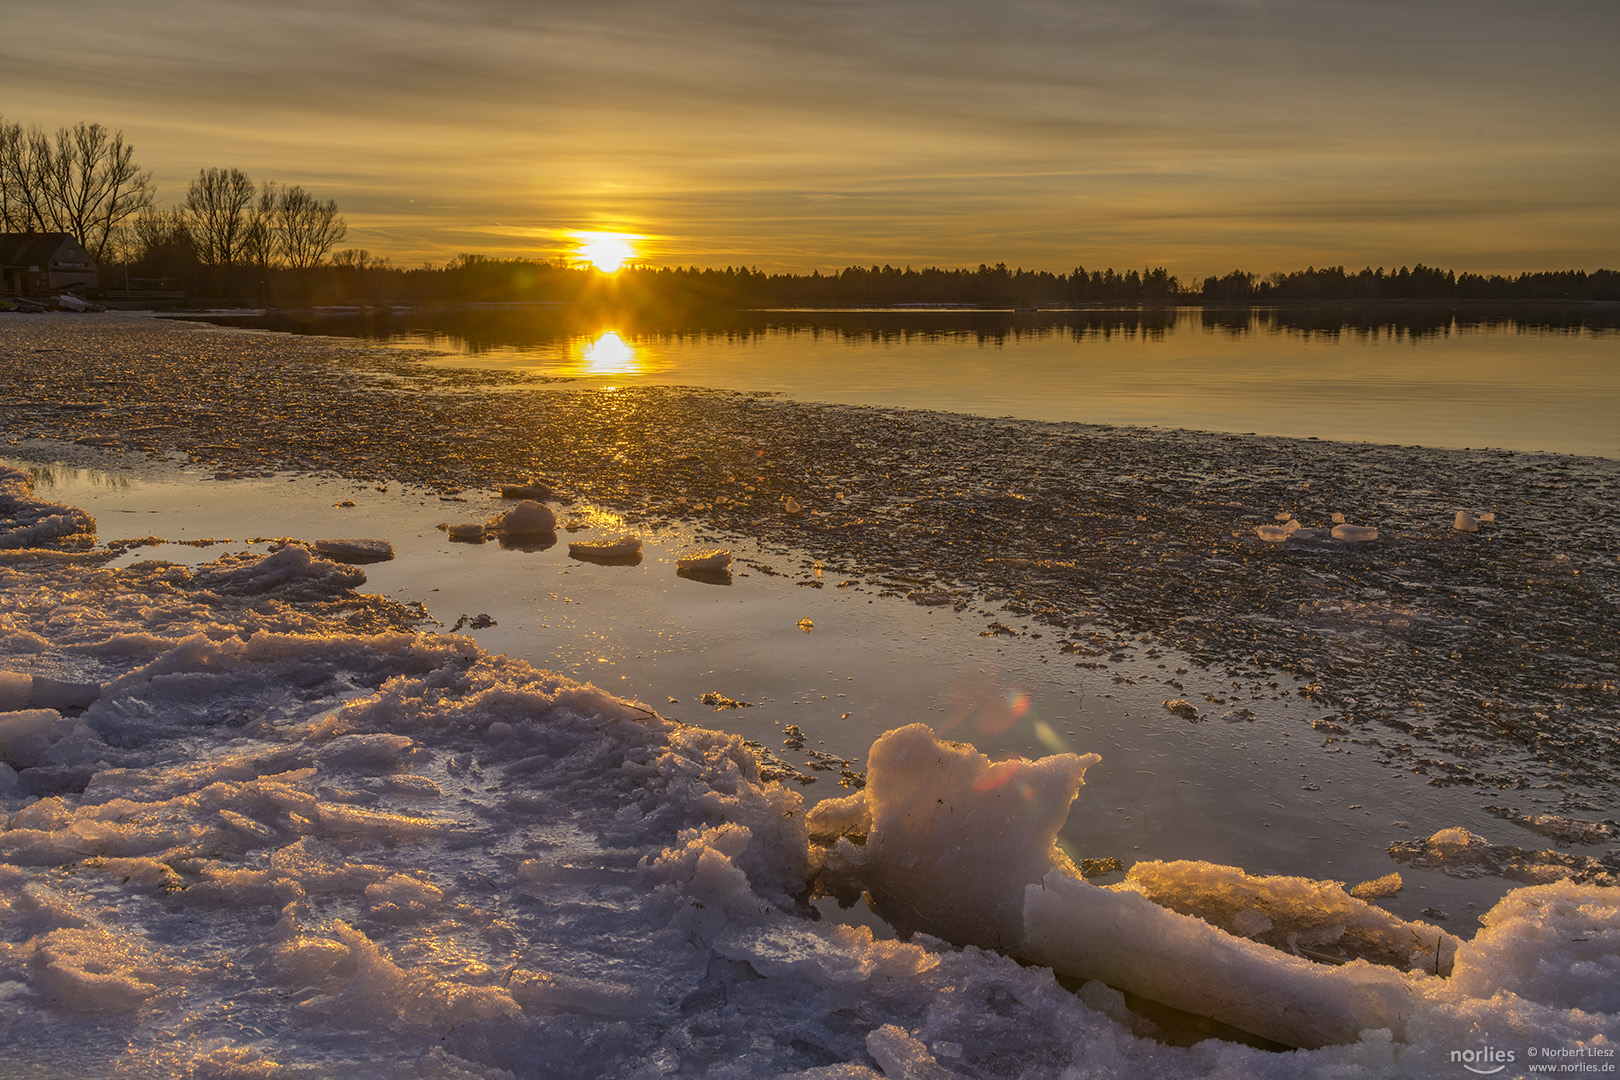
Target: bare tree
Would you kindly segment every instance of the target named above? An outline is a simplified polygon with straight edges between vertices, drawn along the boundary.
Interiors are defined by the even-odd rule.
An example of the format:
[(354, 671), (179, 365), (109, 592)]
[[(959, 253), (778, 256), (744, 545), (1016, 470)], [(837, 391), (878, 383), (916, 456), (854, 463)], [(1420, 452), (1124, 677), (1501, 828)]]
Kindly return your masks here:
[(274, 181), (265, 181), (260, 186), (257, 201), (248, 209), (243, 248), (243, 260), (256, 266), (261, 275), (266, 275), (281, 264), (282, 255), (277, 214), (279, 191)]
[(258, 193), (255, 183), (238, 169), (211, 168), (199, 171), (198, 177), (190, 182), (183, 206), (187, 229), (200, 261), (212, 269), (232, 266), (243, 258), (249, 225), (249, 212)]
[(99, 261), (105, 258), (111, 241), (120, 224), (152, 205), (154, 192), (150, 173), (140, 170), (121, 131), (110, 131), (100, 125), (81, 122), (73, 127), (58, 129), (53, 140), (36, 126), (25, 129), (14, 123), (0, 123), (0, 225), (10, 231), (51, 231), (68, 233)]
[(276, 200), (274, 218), (280, 252), (288, 266), (296, 270), (308, 269), (320, 264), (331, 250), (346, 237), (346, 222), (339, 214), (335, 200), (320, 201), (299, 186), (292, 186), (281, 190)]
[(133, 160), (133, 147), (125, 143), (122, 132), (111, 132), (97, 124), (80, 123), (71, 128), (62, 128), (56, 133), (46, 194), (55, 229), (70, 234), (99, 261), (105, 256), (110, 236), (119, 224), (153, 204), (154, 191), (150, 172), (143, 172)]
[(24, 129), (20, 124), (0, 122), (0, 223), (7, 231), (26, 232), (45, 231), (48, 227), (48, 205), (45, 199), (45, 178), (51, 147), (49, 141), (37, 126)]

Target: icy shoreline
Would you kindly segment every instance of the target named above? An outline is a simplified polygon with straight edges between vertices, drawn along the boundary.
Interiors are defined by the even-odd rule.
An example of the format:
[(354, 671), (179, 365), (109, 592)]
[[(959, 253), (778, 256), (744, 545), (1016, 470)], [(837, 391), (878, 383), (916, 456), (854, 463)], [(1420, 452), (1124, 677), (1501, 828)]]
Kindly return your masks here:
[[(1051, 660), (1102, 672), (1176, 648), (1220, 681), (1194, 696), (1168, 678), (1163, 699), (1188, 701), (1198, 722), (1246, 723), (1250, 701), (1279, 699), (1295, 684), (1319, 713), (1322, 750), (1366, 755), (1436, 786), (1468, 788), (1510, 818), (1605, 815), (1620, 785), (1613, 763), (1620, 752), (1620, 537), (1611, 510), (1620, 493), (1620, 461), (1109, 428), (783, 402), (765, 396), (664, 388), (581, 391), (529, 384), (510, 373), (441, 370), (383, 348), (123, 317), (109, 322), (13, 321), (0, 367), (18, 396), (0, 403), (7, 436), (43, 452), (76, 440), (94, 463), (187, 457), (229, 478), (287, 470), (421, 484), (450, 496), (541, 473), (638, 527), (680, 522), (799, 550), (887, 595), (929, 604), (1000, 606), (982, 632), (1042, 640)], [(1282, 518), (1322, 533), (1311, 541), (1268, 544), (1255, 531)], [(1379, 530), (1378, 541), (1342, 544), (1327, 537), (1335, 514)], [(1452, 528), (1457, 512), (1499, 515), (1487, 530), (1465, 534)]]
[[(83, 548), (84, 518), (26, 496), (26, 478), (8, 474), (8, 519), (62, 546), (0, 551), (0, 649), (70, 656), (79, 680), (0, 679), (0, 790), (8, 815), (0, 841), (0, 1054), (17, 1073), (228, 1076), (975, 1076), (1434, 1075), (1453, 1053), (1481, 1046), (1611, 1050), (1620, 1020), (1620, 910), (1614, 890), (1559, 884), (1512, 892), (1458, 962), (1459, 975), (1417, 987), (1401, 1040), (1375, 1028), (1350, 1045), (1280, 1054), (1218, 1040), (1167, 1046), (1101, 982), (1072, 995), (1046, 970), (925, 937), (883, 943), (861, 929), (810, 921), (803, 899), (815, 862), (798, 793), (759, 782), (758, 763), (739, 738), (663, 721), (652, 709), (483, 651), (465, 637), (349, 633), (358, 572), (297, 547), (194, 567), (105, 568), (107, 554)], [(970, 830), (952, 829), (923, 844), (971, 844)], [(1022, 886), (1015, 875), (981, 882), (991, 890)], [(1263, 999), (1269, 986), (1251, 981), (1238, 995)]]

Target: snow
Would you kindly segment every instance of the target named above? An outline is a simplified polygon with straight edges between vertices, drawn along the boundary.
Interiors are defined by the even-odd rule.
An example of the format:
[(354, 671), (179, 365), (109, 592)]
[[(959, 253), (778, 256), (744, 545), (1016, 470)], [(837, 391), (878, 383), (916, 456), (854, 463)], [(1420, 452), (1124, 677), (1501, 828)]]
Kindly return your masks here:
[[(0, 1075), (471, 1077), (1358, 1077), (1444, 1074), (1451, 1050), (1480, 1044), (1612, 1047), (1620, 1021), (1620, 901), (1612, 890), (1562, 881), (1509, 893), (1473, 940), (1457, 942), (1452, 977), (1428, 975), (1410, 943), (1404, 964), (1316, 966), (1261, 939), (1308, 948), (1399, 938), (1400, 922), (1324, 883), (1266, 877), (1204, 863), (1139, 864), (1118, 887), (1083, 883), (1053, 840), (1096, 754), (996, 762), (911, 724), (874, 745), (865, 792), (806, 810), (800, 793), (761, 779), (758, 758), (739, 737), (666, 721), (651, 707), (481, 649), (470, 638), (403, 632), (354, 633), (342, 612), (364, 574), (293, 543), (267, 554), (228, 554), (194, 569), (155, 561), (111, 568), (62, 532), (0, 572)], [(1275, 1053), (1224, 1040), (1175, 1046), (1119, 992), (1138, 987), (1322, 1049)], [(807, 892), (818, 879), (841, 892), (862, 891), (912, 935), (905, 941), (811, 915)], [(3, 472), (13, 521), (41, 519), (24, 483)], [(1085, 981), (1077, 993), (1063, 987), (1042, 958)]]

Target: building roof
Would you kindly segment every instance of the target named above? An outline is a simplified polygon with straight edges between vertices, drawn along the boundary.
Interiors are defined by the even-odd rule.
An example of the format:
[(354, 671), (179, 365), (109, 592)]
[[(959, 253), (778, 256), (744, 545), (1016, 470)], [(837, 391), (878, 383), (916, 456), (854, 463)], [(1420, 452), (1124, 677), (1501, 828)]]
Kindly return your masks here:
[(12, 267), (31, 266), (48, 267), (50, 261), (62, 257), (64, 245), (70, 245), (70, 250), (66, 253), (72, 261), (83, 261), (93, 267), (96, 261), (77, 242), (70, 234), (58, 232), (54, 233), (0, 233), (0, 266)]

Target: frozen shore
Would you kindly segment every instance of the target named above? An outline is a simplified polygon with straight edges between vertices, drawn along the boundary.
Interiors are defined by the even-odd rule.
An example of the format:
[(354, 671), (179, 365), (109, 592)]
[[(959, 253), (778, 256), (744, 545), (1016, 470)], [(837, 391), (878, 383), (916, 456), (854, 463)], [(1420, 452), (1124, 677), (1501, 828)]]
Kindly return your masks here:
[[(1620, 461), (1492, 451), (1453, 451), (1188, 432), (1106, 428), (787, 402), (766, 396), (677, 389), (574, 390), (496, 371), (434, 368), (412, 354), (351, 342), (250, 333), (129, 316), (89, 322), (13, 317), (0, 358), (0, 424), (18, 450), (75, 443), (91, 463), (189, 459), (225, 478), (293, 471), (418, 484), (449, 496), (543, 474), (574, 496), (618, 511), (632, 528), (675, 521), (796, 549), (886, 594), (944, 606), (1001, 605), (982, 632), (1041, 640), (1052, 661), (1098, 670), (1177, 648), (1220, 682), (1189, 700), (1197, 722), (1247, 723), (1250, 702), (1297, 693), (1317, 709), (1323, 751), (1361, 753), (1441, 787), (1466, 787), (1508, 819), (1608, 817), (1620, 784), (1620, 533), (1611, 510), (1620, 495)], [(1317, 535), (1275, 545), (1258, 539), (1255, 529), (1294, 519)], [(1333, 541), (1334, 513), (1379, 533), (1374, 542)], [(1497, 517), (1477, 533), (1452, 528), (1458, 511)], [(1187, 697), (1170, 679), (1164, 698)]]
[[(297, 546), (190, 567), (155, 562), (110, 569), (84, 515), (33, 497), (23, 474), (4, 474), (6, 536), (29, 536), (0, 552), (0, 801), (0, 1059), (8, 1075), (561, 1077), (635, 1076), (792, 1077), (1429, 1076), (1498, 1054), (1577, 1053), (1603, 1067), (1620, 1032), (1620, 893), (1564, 882), (1514, 891), (1454, 953), (1448, 979), (1400, 964), (1376, 969), (1400, 1002), (1379, 1026), (1341, 1028), (1319, 1050), (1266, 1050), (1219, 1038), (1177, 1047), (1095, 975), (1072, 993), (1045, 967), (1025, 967), (973, 937), (1062, 858), (1050, 841), (1079, 777), (1062, 761), (969, 765), (959, 780), (983, 799), (1043, 788), (1039, 812), (988, 831), (977, 817), (913, 831), (897, 856), (892, 824), (933, 801), (906, 795), (890, 753), (868, 792), (815, 818), (837, 824), (843, 871), (864, 888), (963, 888), (955, 923), (905, 942), (875, 941), (865, 929), (812, 920), (804, 899), (832, 850), (811, 840), (800, 794), (760, 780), (757, 760), (739, 738), (663, 720), (652, 708), (481, 650), (467, 638), (407, 633), (411, 611), (354, 593), (364, 573)], [(1248, 1001), (1248, 1016), (1302, 976), (1324, 985), (1318, 1008), (1340, 997), (1334, 971), (1172, 913), (1162, 890), (1153, 908), (1171, 929), (1137, 957), (1150, 986), (1172, 968), (1197, 968), (1215, 947), (1243, 955), (1246, 975), (1178, 1003)], [(1042, 891), (1130, 897), (1070, 878), (1019, 901), (1048, 955), (1086, 927)], [(1324, 909), (1270, 885), (1268, 921)], [(976, 858), (974, 846), (1012, 840), (1025, 857)], [(1227, 881), (1219, 867), (1182, 869), (1192, 881)], [(23, 675), (39, 656), (51, 657), (53, 678)], [(850, 855), (857, 834), (873, 856)]]

